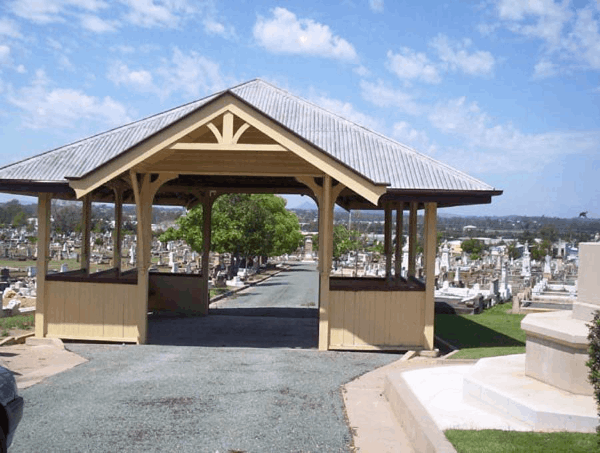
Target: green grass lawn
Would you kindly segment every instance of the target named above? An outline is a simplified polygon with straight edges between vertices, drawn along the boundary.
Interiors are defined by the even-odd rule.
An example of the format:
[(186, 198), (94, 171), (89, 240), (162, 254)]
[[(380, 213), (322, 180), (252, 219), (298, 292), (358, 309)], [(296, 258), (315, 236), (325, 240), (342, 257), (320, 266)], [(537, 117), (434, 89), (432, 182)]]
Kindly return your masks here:
[(545, 433), (487, 430), (472, 431), (468, 430), (447, 430), (445, 435), (459, 453), (568, 453), (599, 452), (598, 436), (594, 434), (561, 432), (557, 433)]
[(10, 317), (0, 318), (0, 336), (4, 337), (8, 335), (8, 331), (14, 329), (27, 330), (31, 330), (35, 327), (34, 317), (33, 313), (26, 315), (18, 315)]
[(211, 299), (214, 297), (218, 296), (227, 292), (231, 290), (227, 288), (213, 288), (209, 290), (210, 297)]
[(475, 359), (483, 357), (525, 353), (525, 333), (519, 326), (524, 315), (510, 314), (506, 312), (511, 308), (511, 304), (502, 304), (493, 307), (478, 315), (459, 315), (437, 314), (435, 318), (435, 325), (436, 335), (461, 350), (450, 357), (458, 359)]

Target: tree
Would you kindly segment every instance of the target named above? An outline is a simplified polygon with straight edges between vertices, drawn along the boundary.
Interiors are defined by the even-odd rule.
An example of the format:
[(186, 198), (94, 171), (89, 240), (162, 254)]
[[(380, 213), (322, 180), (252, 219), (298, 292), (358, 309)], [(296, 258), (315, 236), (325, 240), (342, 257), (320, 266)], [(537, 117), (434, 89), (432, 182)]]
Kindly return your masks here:
[(541, 260), (547, 255), (552, 255), (552, 246), (551, 242), (547, 240), (543, 240), (540, 244), (534, 244), (531, 248), (530, 253), (531, 251), (531, 258), (537, 261)]
[(481, 258), (483, 252), (486, 248), (484, 242), (476, 239), (469, 239), (461, 242), (461, 247), (463, 251), (470, 254), (470, 260), (476, 260)]
[[(355, 230), (348, 230), (346, 226), (341, 224), (339, 225), (335, 225), (333, 229), (333, 258), (337, 260), (344, 254), (348, 253), (352, 250), (356, 250), (359, 246), (359, 233)], [(312, 236), (313, 246), (313, 250), (318, 251), (319, 235), (316, 234)]]
[(511, 242), (511, 243), (507, 245), (507, 249), (508, 257), (513, 259), (517, 259), (520, 255), (515, 242)]
[(27, 220), (26, 213), (22, 211), (19, 211), (14, 217), (12, 221), (12, 226), (16, 228), (18, 228), (26, 225), (27, 224)]
[[(271, 256), (294, 252), (303, 240), (297, 216), (285, 209), (286, 200), (274, 195), (260, 195), (232, 194), (218, 197), (213, 206), (212, 217), (212, 232), (211, 249), (221, 253), (227, 252), (240, 257), (263, 256)], [(160, 236), (160, 241), (185, 240), (192, 249), (202, 253), (202, 233), (203, 217), (202, 206), (199, 205), (177, 220), (178, 229), (170, 228)]]

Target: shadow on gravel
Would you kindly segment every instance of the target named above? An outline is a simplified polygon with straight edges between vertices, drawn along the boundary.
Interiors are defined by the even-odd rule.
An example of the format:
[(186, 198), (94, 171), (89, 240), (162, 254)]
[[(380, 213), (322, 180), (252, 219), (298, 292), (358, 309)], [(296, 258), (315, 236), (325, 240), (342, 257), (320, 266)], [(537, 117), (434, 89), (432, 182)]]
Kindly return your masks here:
[(280, 348), (292, 348), (313, 349), (318, 347), (318, 310), (313, 308), (235, 308), (211, 309), (208, 317), (175, 317), (171, 315), (152, 315), (148, 317), (148, 344), (159, 345), (217, 347)]
[(314, 308), (288, 308), (266, 307), (259, 308), (211, 308), (209, 311), (209, 316), (217, 315), (224, 316), (274, 317), (279, 318), (311, 318), (318, 319), (318, 309)]

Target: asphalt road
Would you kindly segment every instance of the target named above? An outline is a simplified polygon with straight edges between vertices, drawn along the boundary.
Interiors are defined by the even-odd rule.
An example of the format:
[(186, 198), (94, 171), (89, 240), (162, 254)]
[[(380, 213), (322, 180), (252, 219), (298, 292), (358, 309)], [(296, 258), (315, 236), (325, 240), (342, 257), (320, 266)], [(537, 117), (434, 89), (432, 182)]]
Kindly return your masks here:
[[(149, 332), (153, 345), (134, 346), (69, 343), (67, 348), (89, 359), (87, 363), (50, 378), (21, 392), (26, 402), (24, 416), (10, 452), (220, 452), (350, 452), (351, 437), (344, 415), (340, 386), (362, 374), (399, 358), (396, 354), (339, 352), (320, 352), (315, 349), (317, 322), (314, 307), (304, 306), (316, 299), (317, 276), (314, 267), (298, 266), (229, 301), (205, 318), (157, 318), (149, 321)], [(302, 338), (307, 335), (314, 335), (308, 340)]]

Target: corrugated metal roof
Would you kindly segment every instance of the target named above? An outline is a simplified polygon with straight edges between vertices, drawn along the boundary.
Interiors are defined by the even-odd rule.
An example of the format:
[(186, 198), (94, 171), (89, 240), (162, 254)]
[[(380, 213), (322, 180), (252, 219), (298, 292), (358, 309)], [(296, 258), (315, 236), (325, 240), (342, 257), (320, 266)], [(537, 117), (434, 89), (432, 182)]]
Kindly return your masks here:
[[(261, 80), (254, 80), (227, 90), (258, 110), (278, 122), (304, 139), (375, 183), (387, 183), (389, 189), (441, 190), (446, 191), (494, 191), (493, 187), (380, 134), (343, 118)], [(65, 177), (81, 177), (157, 132), (211, 101), (221, 93), (211, 96), (113, 130), (93, 136), (34, 157), (0, 168), (0, 179), (35, 181), (65, 181)]]

